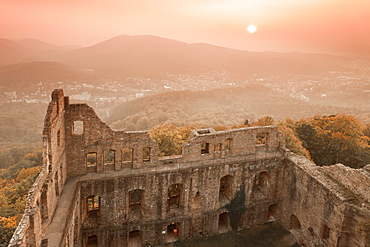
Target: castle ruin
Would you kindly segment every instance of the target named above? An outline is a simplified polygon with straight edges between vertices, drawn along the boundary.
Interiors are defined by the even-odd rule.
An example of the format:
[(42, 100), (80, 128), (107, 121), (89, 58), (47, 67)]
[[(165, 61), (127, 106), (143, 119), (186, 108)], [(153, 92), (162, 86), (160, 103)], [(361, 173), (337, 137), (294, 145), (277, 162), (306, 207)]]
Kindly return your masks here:
[(294, 155), (285, 146), (284, 135), (275, 126), (255, 127), (218, 131), (211, 129), (192, 130), (190, 141), (182, 146), (182, 156), (158, 157), (158, 145), (145, 131), (116, 131), (100, 120), (93, 109), (86, 104), (70, 104), (63, 90), (54, 90), (46, 115), (43, 135), (44, 153), (43, 168), (29, 193), (25, 213), (10, 242), (9, 247), (35, 246), (39, 247), (74, 246), (78, 247), (95, 246), (155, 246), (179, 240), (192, 239), (263, 224), (270, 221), (277, 221), (290, 231), (302, 246), (370, 247), (370, 165), (360, 169), (353, 169), (340, 164), (324, 167), (318, 167), (306, 158)]

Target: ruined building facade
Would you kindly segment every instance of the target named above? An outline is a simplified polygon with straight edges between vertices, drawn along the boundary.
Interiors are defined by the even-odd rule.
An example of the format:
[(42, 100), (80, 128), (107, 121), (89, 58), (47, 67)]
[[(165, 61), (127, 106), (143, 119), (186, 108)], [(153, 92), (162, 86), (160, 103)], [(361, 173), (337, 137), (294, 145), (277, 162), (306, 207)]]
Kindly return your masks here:
[(47, 111), (43, 133), (44, 153), (43, 169), (29, 193), (25, 213), (8, 246), (79, 246), (153, 246), (181, 240), (201, 237), (237, 229), (263, 224), (269, 221), (278, 221), (291, 232), (302, 246), (333, 246), (337, 247), (360, 246), (370, 246), (370, 166), (355, 170), (341, 165), (318, 167), (307, 159), (294, 155), (285, 148), (284, 135), (274, 126), (256, 127), (217, 131), (210, 129), (194, 130), (189, 142), (182, 146), (182, 155), (158, 158), (158, 144), (145, 131), (115, 131), (99, 119), (93, 109), (85, 104), (70, 104), (62, 90), (55, 90)]

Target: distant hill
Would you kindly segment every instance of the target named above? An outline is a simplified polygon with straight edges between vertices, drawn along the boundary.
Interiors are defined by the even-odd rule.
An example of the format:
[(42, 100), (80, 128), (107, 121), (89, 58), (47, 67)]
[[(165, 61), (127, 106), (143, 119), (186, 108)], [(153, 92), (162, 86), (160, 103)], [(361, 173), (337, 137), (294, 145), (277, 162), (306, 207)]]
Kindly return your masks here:
[(37, 55), (33, 50), (22, 45), (14, 41), (6, 39), (0, 39), (0, 64), (5, 64), (10, 63), (30, 61), (37, 59)]
[(74, 49), (80, 48), (79, 46), (67, 45), (56, 45), (47, 43), (39, 40), (31, 39), (24, 39), (19, 41), (15, 41), (7, 39), (0, 39), (0, 64), (19, 63), (31, 62), (36, 61), (56, 61), (64, 57), (65, 52)]
[(82, 80), (89, 80), (87, 81), (95, 80), (95, 78), (89, 74), (66, 65), (55, 62), (31, 62), (29, 63), (23, 63), (0, 66), (0, 87), (1, 91), (13, 91), (25, 93), (35, 92), (36, 88), (35, 87), (40, 81), (45, 82), (50, 82)]
[(92, 46), (70, 51), (63, 62), (64, 63), (86, 69), (93, 69), (108, 77), (115, 78), (138, 75), (143, 76), (162, 76), (168, 73), (177, 74), (194, 74), (211, 71), (228, 71), (237, 77), (244, 78), (256, 73), (261, 74), (272, 73), (314, 74), (327, 72), (339, 68), (338, 61), (344, 59), (338, 56), (294, 53), (250, 52), (231, 49), (205, 44), (189, 44), (173, 40), (152, 36), (131, 36), (123, 35), (108, 40)]
[(301, 100), (291, 98), (283, 93), (274, 91), (266, 87), (259, 85), (250, 85), (243, 87), (239, 87), (224, 89), (217, 89), (209, 91), (195, 92), (190, 91), (172, 92), (150, 96), (118, 105), (112, 112), (111, 117), (106, 120), (112, 127), (117, 129), (140, 130), (146, 130), (163, 123), (174, 123), (180, 126), (187, 125), (201, 125), (205, 127), (210, 126), (243, 124), (247, 118), (250, 123), (258, 119), (267, 115), (271, 116), (277, 120), (282, 120), (286, 118), (298, 119), (306, 117), (311, 117), (317, 114), (355, 113), (355, 110), (342, 107), (321, 106), (310, 104)]
[(34, 50), (39, 51), (58, 51), (56, 50), (65, 51), (80, 48), (81, 48), (81, 46), (73, 45), (58, 45), (52, 44), (38, 40), (34, 39), (23, 39), (19, 41), (17, 41), (17, 43)]

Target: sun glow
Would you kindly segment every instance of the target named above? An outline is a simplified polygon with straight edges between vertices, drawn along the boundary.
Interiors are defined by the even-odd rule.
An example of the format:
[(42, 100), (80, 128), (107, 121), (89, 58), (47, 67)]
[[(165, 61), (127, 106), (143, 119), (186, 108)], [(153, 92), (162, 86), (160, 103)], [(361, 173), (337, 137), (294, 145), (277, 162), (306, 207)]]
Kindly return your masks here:
[(257, 30), (257, 27), (253, 24), (252, 24), (247, 27), (247, 31), (252, 34), (253, 32), (254, 34)]

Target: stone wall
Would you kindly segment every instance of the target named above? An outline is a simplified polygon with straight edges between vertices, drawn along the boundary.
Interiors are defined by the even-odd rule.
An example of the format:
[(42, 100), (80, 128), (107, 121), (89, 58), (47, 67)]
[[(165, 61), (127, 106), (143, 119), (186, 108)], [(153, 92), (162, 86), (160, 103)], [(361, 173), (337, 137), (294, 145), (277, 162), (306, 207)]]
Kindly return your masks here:
[(265, 223), (269, 221), (279, 221), (293, 233), (299, 243), (305, 246), (370, 246), (369, 193), (370, 167), (356, 170), (339, 165), (328, 167), (319, 167), (304, 158), (293, 155), (286, 148), (283, 134), (274, 126), (256, 127), (219, 131), (208, 129), (192, 130), (190, 142), (183, 144), (182, 155), (158, 158), (158, 144), (144, 131), (116, 131), (100, 120), (93, 109), (85, 104), (70, 104), (68, 97), (64, 96), (62, 90), (55, 90), (45, 118), (44, 139), (44, 160), (43, 169), (30, 192), (25, 212), (9, 246), (140, 246), (144, 244), (158, 245), (182, 239), (196, 238)]

